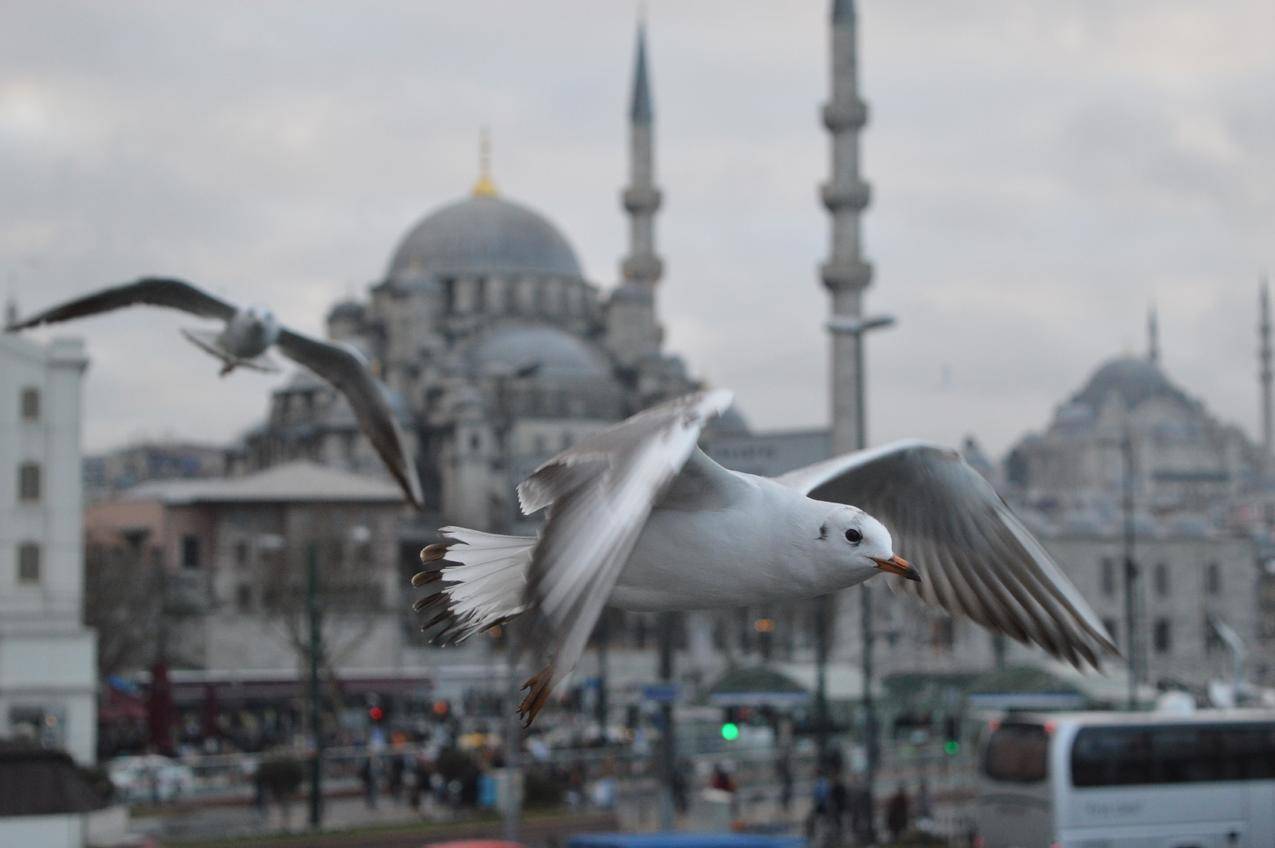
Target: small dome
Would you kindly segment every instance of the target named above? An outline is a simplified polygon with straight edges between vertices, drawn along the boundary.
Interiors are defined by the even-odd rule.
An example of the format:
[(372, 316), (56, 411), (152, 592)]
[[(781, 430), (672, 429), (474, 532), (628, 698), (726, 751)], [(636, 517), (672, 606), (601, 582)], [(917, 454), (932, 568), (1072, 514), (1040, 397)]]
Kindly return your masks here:
[(1145, 359), (1133, 357), (1122, 357), (1108, 361), (1095, 372), (1086, 385), (1071, 401), (1097, 410), (1113, 392), (1129, 407), (1135, 407), (1148, 400), (1155, 398), (1167, 398), (1189, 406), (1195, 405), (1188, 396), (1171, 382), (1155, 364)]
[(546, 325), (515, 326), (499, 327), (475, 343), (469, 353), (470, 361), (477, 373), (492, 374), (534, 368), (536, 377), (598, 378), (611, 376), (611, 367), (605, 356), (580, 339), (554, 327)]
[(391, 261), (387, 276), (391, 278), (424, 272), (443, 275), (501, 273), (541, 275), (579, 279), (583, 277), (576, 255), (567, 240), (549, 220), (529, 208), (496, 196), (476, 195), (453, 203), (431, 213), (414, 226), (401, 241)]
[(352, 300), (343, 300), (334, 305), (330, 310), (327, 316), (327, 321), (341, 320), (360, 321), (363, 319), (365, 312), (364, 306), (359, 302)]

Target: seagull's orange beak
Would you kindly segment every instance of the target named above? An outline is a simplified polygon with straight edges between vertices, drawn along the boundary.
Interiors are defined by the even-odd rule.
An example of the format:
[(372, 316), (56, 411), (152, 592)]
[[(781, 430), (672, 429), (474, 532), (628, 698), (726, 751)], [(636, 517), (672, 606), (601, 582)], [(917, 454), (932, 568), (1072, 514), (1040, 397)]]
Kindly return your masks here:
[(899, 575), (911, 581), (921, 582), (921, 578), (911, 564), (897, 555), (893, 555), (890, 559), (873, 559), (879, 569), (886, 572)]

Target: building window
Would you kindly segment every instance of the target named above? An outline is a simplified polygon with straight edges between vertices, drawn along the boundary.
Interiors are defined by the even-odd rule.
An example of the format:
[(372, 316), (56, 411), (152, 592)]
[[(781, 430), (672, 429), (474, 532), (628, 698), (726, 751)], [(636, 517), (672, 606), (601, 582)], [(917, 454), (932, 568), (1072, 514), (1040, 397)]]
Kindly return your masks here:
[(38, 544), (32, 543), (23, 543), (18, 546), (18, 565), (17, 578), (19, 583), (30, 584), (38, 583), (40, 579), (40, 556), (41, 550)]
[(1168, 567), (1165, 563), (1161, 562), (1156, 564), (1154, 571), (1154, 586), (1157, 596), (1162, 597), (1168, 597), (1170, 590), (1170, 584)]
[(238, 567), (244, 567), (248, 564), (249, 558), (249, 546), (246, 541), (240, 540), (235, 545), (235, 560)]
[(1170, 652), (1172, 648), (1171, 629), (1171, 623), (1168, 619), (1160, 618), (1154, 622), (1153, 633), (1153, 646), (1155, 651), (1160, 654), (1165, 654)]
[(40, 416), (40, 393), (38, 388), (30, 387), (25, 387), (21, 393), (21, 415), (23, 420), (29, 422), (34, 422), (39, 420)]
[(1217, 595), (1221, 593), (1221, 574), (1219, 565), (1215, 562), (1212, 562), (1207, 565), (1205, 575), (1205, 590), (1207, 594), (1213, 595)]
[(23, 463), (19, 468), (19, 478), (18, 482), (19, 498), (24, 501), (38, 501), (41, 496), (41, 471), (39, 463)]
[(1115, 567), (1115, 563), (1113, 559), (1109, 557), (1103, 557), (1101, 561), (1101, 590), (1104, 596), (1114, 596), (1116, 583)]
[(242, 583), (237, 586), (236, 603), (239, 612), (249, 612), (252, 608), (252, 587), (248, 584)]
[(192, 569), (200, 568), (200, 541), (197, 535), (191, 534), (187, 534), (182, 536), (181, 549), (181, 560), (183, 568)]

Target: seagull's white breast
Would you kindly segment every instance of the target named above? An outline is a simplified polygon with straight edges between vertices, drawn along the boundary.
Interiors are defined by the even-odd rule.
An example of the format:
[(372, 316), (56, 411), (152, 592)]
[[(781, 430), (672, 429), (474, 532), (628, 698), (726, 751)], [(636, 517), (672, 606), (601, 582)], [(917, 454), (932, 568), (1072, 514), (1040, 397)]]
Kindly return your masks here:
[(807, 542), (814, 542), (818, 525), (805, 514), (808, 498), (764, 480), (745, 499), (719, 510), (654, 509), (614, 589), (611, 603), (629, 610), (702, 609), (747, 605), (770, 600), (815, 596), (845, 585), (802, 551)]

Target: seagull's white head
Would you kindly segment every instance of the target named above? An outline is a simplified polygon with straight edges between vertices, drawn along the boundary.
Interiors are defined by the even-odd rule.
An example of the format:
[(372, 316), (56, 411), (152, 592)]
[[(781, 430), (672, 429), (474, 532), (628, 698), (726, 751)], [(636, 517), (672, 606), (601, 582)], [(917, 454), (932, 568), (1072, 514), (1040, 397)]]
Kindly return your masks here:
[(854, 570), (853, 577), (856, 584), (882, 571), (920, 582), (920, 577), (912, 566), (894, 552), (891, 535), (882, 523), (862, 510), (849, 506), (838, 506), (825, 516), (818, 530), (818, 541), (825, 555)]

